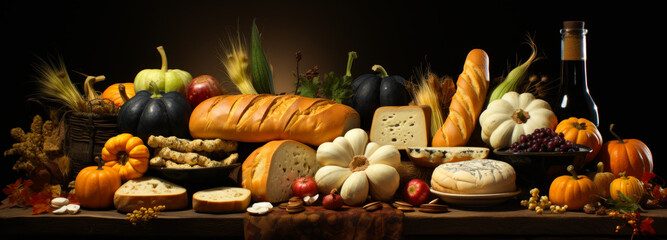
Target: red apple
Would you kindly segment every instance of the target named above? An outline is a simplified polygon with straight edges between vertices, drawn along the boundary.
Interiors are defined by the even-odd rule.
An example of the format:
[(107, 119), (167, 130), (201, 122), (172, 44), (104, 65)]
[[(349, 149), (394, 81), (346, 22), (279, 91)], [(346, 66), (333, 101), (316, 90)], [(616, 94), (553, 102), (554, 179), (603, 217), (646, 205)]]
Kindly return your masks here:
[(317, 194), (318, 194), (318, 190), (317, 185), (314, 179), (310, 177), (300, 177), (300, 178), (296, 180), (292, 186), (292, 190), (294, 195), (299, 197), (302, 198), (306, 196), (313, 196)]
[(220, 84), (213, 76), (207, 75), (201, 75), (191, 80), (187, 88), (186, 97), (190, 105), (194, 108), (200, 103), (205, 100), (211, 97), (222, 95), (222, 89)]
[(408, 182), (405, 186), (403, 190), (403, 199), (408, 202), (414, 206), (419, 206), (427, 201), (430, 194), (430, 188), (428, 184), (424, 181), (420, 179), (413, 179)]

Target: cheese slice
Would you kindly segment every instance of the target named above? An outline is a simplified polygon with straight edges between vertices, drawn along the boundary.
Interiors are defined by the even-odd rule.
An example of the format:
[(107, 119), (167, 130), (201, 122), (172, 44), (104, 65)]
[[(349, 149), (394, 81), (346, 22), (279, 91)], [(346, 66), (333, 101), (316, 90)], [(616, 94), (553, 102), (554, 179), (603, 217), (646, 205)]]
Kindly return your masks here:
[(399, 150), (403, 150), (409, 147), (427, 147), (430, 139), (430, 132), (431, 110), (429, 106), (423, 105), (421, 106), (389, 106), (381, 107), (376, 110), (373, 118), (369, 137), (371, 141), (384, 145), (395, 145)]
[(436, 167), (443, 163), (463, 161), (478, 159), (483, 159), (487, 157), (490, 151), (490, 148), (480, 147), (408, 147), (406, 150), (408, 157), (416, 164), (425, 167)]
[(240, 212), (244, 211), (249, 206), (251, 199), (251, 191), (247, 189), (236, 187), (218, 187), (199, 191), (193, 194), (192, 201), (193, 208), (196, 212), (217, 213)]
[(435, 168), (431, 180), (431, 186), (434, 190), (447, 193), (468, 194), (499, 193), (511, 192), (516, 190), (515, 179), (516, 181), (516, 175), (512, 166), (506, 162), (489, 159), (477, 159), (473, 160), (441, 164)]

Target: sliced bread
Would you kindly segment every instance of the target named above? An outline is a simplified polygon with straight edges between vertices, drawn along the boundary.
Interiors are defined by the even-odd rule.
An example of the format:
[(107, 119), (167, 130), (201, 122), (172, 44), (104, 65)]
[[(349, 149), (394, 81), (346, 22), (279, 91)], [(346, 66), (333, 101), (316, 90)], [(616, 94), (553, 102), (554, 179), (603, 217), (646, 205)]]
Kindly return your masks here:
[(245, 188), (233, 187), (218, 187), (199, 191), (193, 194), (192, 203), (193, 208), (196, 212), (215, 213), (242, 212), (249, 206), (251, 198), (251, 191)]
[(247, 157), (242, 166), (242, 174), (241, 187), (251, 190), (252, 196), (252, 200), (256, 202), (270, 202), (274, 203), (288, 200), (292, 195), (292, 184), (300, 177), (313, 177), (319, 166), (316, 160), (316, 151), (308, 145), (292, 140), (278, 140), (271, 141), (256, 149)]
[(155, 177), (142, 177), (135, 179), (129, 180), (120, 187), (114, 194), (114, 205), (119, 212), (131, 212), (142, 207), (148, 208), (163, 205), (165, 206), (165, 210), (179, 210), (188, 207), (188, 196), (185, 188), (171, 182)]

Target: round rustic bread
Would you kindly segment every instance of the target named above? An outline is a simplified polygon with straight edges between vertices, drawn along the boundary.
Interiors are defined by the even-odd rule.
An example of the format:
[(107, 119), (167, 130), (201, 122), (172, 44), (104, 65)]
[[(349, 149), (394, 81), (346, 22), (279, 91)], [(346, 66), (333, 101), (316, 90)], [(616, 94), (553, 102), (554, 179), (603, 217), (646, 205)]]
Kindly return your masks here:
[(516, 187), (515, 183), (516, 177), (515, 171), (511, 165), (505, 162), (491, 159), (478, 159), (474, 160), (448, 163), (442, 164), (435, 168), (431, 180), (431, 185), (434, 190), (446, 193), (469, 194), (498, 193), (515, 191)]

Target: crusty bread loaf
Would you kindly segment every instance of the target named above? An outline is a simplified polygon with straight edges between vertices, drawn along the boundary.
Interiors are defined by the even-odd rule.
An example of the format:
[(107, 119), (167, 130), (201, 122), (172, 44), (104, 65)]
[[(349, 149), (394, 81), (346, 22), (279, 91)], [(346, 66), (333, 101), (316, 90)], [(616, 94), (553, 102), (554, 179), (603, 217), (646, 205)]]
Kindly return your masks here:
[(506, 162), (489, 159), (478, 159), (474, 160), (439, 164), (434, 170), (431, 179), (431, 186), (434, 190), (446, 193), (467, 194), (476, 194), (499, 193), (511, 192), (516, 190), (516, 174), (512, 166)]
[(114, 194), (114, 207), (120, 212), (131, 212), (142, 207), (148, 208), (160, 205), (164, 205), (166, 210), (177, 210), (186, 208), (188, 205), (188, 197), (186, 189), (178, 185), (162, 179), (154, 177), (143, 177), (135, 179), (129, 180), (120, 187)]
[(411, 105), (409, 106), (386, 106), (378, 108), (375, 112), (372, 122), (369, 139), (381, 145), (391, 145), (395, 146), (400, 150), (404, 150), (408, 147), (427, 147), (430, 140), (431, 107), (424, 105)]
[(487, 157), (491, 149), (484, 147), (408, 147), (406, 152), (411, 161), (420, 166), (433, 168), (438, 166), (443, 163), (463, 161), (478, 159), (483, 159)]
[(332, 140), (336, 137), (340, 136), (350, 129), (359, 127), (360, 121), (359, 114), (351, 107), (328, 100), (319, 98), (311, 98), (292, 95), (247, 94), (245, 95), (223, 95), (208, 99), (199, 104), (192, 112), (189, 124), (190, 132), (193, 138), (210, 139), (216, 138), (246, 142), (264, 142), (287, 139), (294, 140), (313, 146)]
[(192, 202), (193, 210), (197, 212), (214, 213), (243, 212), (249, 206), (251, 199), (251, 191), (245, 188), (233, 187), (217, 187), (212, 189), (200, 190), (193, 194)]
[(489, 58), (485, 51), (478, 49), (473, 49), (468, 53), (464, 66), (463, 71), (456, 82), (457, 88), (449, 107), (449, 113), (442, 127), (436, 133), (433, 137), (432, 146), (437, 147), (442, 147), (465, 146), (469, 139), (474, 129), (485, 102), (489, 84)]
[(292, 195), (292, 184), (300, 177), (313, 177), (319, 166), (316, 160), (316, 151), (307, 145), (293, 140), (276, 140), (269, 142), (253, 151), (244, 162), (241, 169), (242, 173), (241, 186), (251, 191), (252, 195), (252, 200), (256, 202), (261, 202), (265, 201), (274, 203), (288, 200)]

